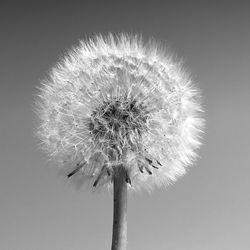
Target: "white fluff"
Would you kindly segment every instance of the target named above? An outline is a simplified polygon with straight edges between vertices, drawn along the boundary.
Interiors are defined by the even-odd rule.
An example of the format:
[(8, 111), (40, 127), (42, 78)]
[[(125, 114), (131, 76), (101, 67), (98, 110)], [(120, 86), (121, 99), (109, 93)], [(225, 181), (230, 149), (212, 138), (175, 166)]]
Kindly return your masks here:
[[(167, 53), (154, 42), (144, 44), (141, 37), (124, 34), (116, 36), (110, 34), (105, 37), (99, 35), (87, 41), (81, 41), (80, 45), (69, 52), (51, 71), (47, 79), (42, 82), (36, 102), (38, 114), (41, 122), (36, 134), (42, 142), (42, 146), (48, 153), (51, 159), (55, 160), (68, 173), (79, 167), (78, 171), (70, 178), (74, 184), (88, 183), (92, 185), (95, 180), (99, 178), (97, 187), (111, 187), (112, 169), (118, 164), (123, 164), (126, 168), (132, 182), (131, 189), (136, 190), (143, 188), (150, 190), (155, 186), (166, 186), (175, 181), (186, 172), (185, 168), (193, 163), (197, 156), (196, 150), (200, 145), (200, 137), (204, 122), (201, 116), (202, 109), (199, 100), (199, 91), (194, 87), (190, 77), (182, 68), (181, 63), (175, 63)], [(120, 101), (120, 111), (132, 100), (136, 100), (138, 111), (142, 118), (138, 118), (125, 107), (123, 112), (128, 113), (129, 120), (141, 128), (141, 132), (135, 129), (130, 129), (129, 135), (125, 136), (124, 132), (110, 132), (113, 144), (115, 135), (117, 139), (115, 154), (120, 154), (116, 157), (110, 158), (110, 151), (107, 151), (111, 144), (110, 140), (106, 139), (107, 129), (104, 135), (95, 134), (89, 130), (90, 119), (98, 121), (94, 124), (105, 123), (100, 110), (104, 102), (114, 103), (115, 99)], [(139, 170), (139, 165), (143, 166), (143, 174)], [(96, 110), (100, 111), (93, 118), (93, 114)], [(103, 165), (109, 174), (103, 172)], [(149, 164), (145, 157), (154, 163)], [(146, 170), (152, 172), (151, 176)], [(129, 128), (134, 126), (128, 124)], [(151, 166), (156, 164), (157, 168)]]

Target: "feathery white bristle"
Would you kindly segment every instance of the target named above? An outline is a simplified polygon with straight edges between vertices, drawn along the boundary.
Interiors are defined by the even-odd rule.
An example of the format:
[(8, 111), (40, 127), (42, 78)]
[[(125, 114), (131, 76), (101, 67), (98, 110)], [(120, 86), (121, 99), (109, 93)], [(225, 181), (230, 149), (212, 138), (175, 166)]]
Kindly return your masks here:
[[(81, 41), (79, 46), (71, 50), (51, 71), (47, 79), (42, 82), (37, 99), (37, 110), (41, 122), (36, 134), (42, 142), (42, 146), (48, 153), (51, 159), (58, 161), (63, 168), (69, 172), (75, 170), (77, 166), (82, 166), (72, 177), (72, 182), (81, 183), (83, 179), (92, 183), (98, 179), (98, 187), (110, 187), (112, 176), (112, 168), (119, 164), (124, 165), (132, 182), (132, 189), (137, 190), (143, 188), (150, 190), (155, 186), (166, 186), (185, 174), (185, 170), (197, 157), (196, 149), (200, 147), (200, 139), (204, 121), (201, 116), (202, 108), (198, 100), (199, 92), (193, 85), (191, 79), (182, 68), (181, 63), (176, 63), (154, 42), (144, 44), (141, 37), (124, 34), (116, 36), (110, 34), (106, 37), (99, 35), (87, 41)], [(112, 128), (107, 124), (107, 119), (104, 115), (106, 111), (111, 113), (110, 109), (116, 110), (114, 116), (112, 113)], [(135, 107), (129, 107), (134, 99)]]

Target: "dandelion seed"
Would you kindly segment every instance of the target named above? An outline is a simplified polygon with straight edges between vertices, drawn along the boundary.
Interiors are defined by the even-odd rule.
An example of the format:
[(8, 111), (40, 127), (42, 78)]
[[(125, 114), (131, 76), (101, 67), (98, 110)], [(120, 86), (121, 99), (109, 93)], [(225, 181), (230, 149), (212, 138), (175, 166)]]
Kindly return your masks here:
[(67, 175), (68, 179), (69, 178), (78, 172), (82, 167), (83, 166), (78, 166), (78, 167)]
[(194, 86), (190, 77), (182, 68), (181, 63), (175, 63), (169, 55), (154, 42), (144, 44), (141, 37), (124, 34), (116, 36), (111, 34), (105, 37), (100, 35), (86, 41), (81, 41), (80, 45), (69, 52), (51, 71), (47, 79), (43, 81), (37, 101), (37, 109), (41, 122), (37, 133), (50, 157), (59, 162), (62, 168), (68, 168), (68, 177), (73, 183), (86, 178), (86, 184), (90, 184), (96, 188), (114, 188), (114, 225), (112, 250), (119, 249), (119, 242), (124, 245), (127, 237), (120, 241), (120, 227), (125, 224), (126, 217), (125, 212), (120, 213), (116, 211), (126, 206), (124, 197), (127, 191), (127, 182), (129, 191), (142, 189), (151, 190), (155, 187), (166, 186), (175, 181), (186, 172), (186, 168), (191, 165), (197, 157), (196, 151), (200, 145), (200, 138), (203, 126), (203, 120), (200, 115), (202, 111), (199, 101), (199, 93)]

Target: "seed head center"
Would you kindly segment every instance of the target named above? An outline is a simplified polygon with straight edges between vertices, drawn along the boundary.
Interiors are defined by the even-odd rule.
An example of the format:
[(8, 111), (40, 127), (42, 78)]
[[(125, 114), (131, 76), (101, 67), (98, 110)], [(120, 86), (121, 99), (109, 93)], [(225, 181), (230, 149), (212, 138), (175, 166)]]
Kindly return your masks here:
[(138, 104), (136, 100), (113, 99), (113, 100), (105, 101), (92, 113), (89, 124), (89, 130), (93, 137), (97, 143), (101, 144), (101, 146), (112, 147), (116, 146), (121, 148), (132, 147), (146, 129), (146, 122), (148, 117), (146, 109), (142, 104)]

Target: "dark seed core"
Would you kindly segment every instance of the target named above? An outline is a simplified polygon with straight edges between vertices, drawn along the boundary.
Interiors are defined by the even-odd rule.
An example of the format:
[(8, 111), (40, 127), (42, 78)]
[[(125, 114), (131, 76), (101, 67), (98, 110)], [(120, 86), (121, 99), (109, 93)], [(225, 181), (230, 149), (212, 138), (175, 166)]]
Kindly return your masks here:
[[(97, 108), (92, 114), (89, 123), (89, 130), (95, 140), (101, 141), (109, 146), (113, 147), (114, 145), (122, 147), (127, 146), (132, 146), (134, 139), (140, 139), (142, 133), (146, 131), (146, 124), (148, 117), (148, 113), (145, 108), (141, 103), (139, 104), (134, 100), (119, 100), (115, 99), (110, 101), (104, 101), (102, 105)], [(124, 142), (127, 142), (125, 143), (130, 145), (124, 145)]]

